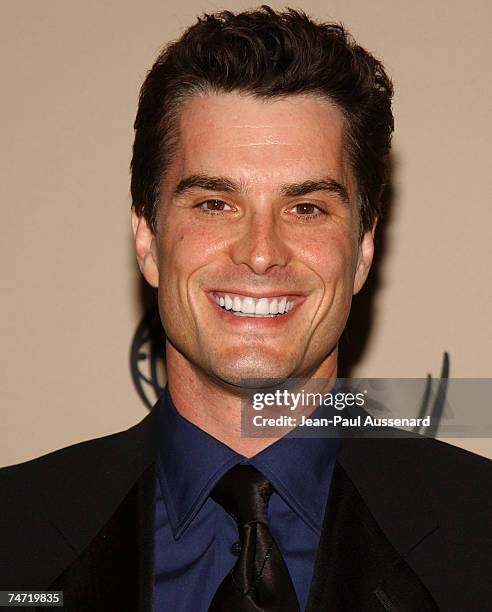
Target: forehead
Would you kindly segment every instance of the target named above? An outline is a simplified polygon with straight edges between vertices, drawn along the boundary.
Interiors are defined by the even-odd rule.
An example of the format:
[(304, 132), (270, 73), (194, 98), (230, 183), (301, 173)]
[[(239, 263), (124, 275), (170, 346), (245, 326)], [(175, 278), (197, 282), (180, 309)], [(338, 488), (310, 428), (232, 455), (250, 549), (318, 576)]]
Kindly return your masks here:
[(300, 181), (329, 175), (336, 180), (348, 182), (348, 173), (343, 144), (344, 119), (340, 110), (332, 104), (313, 96), (295, 96), (266, 100), (237, 93), (195, 96), (184, 103), (179, 116), (179, 144), (167, 178), (178, 180), (189, 174), (204, 173), (223, 176), (227, 175), (253, 188), (281, 183)]

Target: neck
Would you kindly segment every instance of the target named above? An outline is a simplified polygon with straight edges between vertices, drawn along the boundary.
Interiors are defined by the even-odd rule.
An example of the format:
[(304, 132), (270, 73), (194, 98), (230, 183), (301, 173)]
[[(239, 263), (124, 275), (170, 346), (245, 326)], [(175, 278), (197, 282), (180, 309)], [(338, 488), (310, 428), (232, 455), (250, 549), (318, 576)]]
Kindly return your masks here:
[[(202, 371), (191, 363), (166, 340), (166, 354), (167, 384), (174, 403), (181, 416), (238, 453), (249, 458), (260, 452), (284, 436), (292, 427), (281, 430), (283, 434), (273, 437), (250, 438), (241, 436), (241, 397), (238, 391), (231, 390), (217, 383)], [(337, 372), (337, 349), (336, 347), (309, 378), (335, 380)]]

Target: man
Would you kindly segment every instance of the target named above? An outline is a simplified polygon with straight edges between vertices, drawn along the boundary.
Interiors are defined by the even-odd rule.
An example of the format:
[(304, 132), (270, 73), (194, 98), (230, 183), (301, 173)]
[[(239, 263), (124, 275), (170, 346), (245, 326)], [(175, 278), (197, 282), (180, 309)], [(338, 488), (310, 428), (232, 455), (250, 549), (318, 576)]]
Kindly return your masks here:
[(425, 439), (359, 439), (241, 438), (241, 390), (248, 380), (333, 379), (337, 376), (338, 342), (349, 314), (352, 296), (362, 288), (370, 269), (393, 125), (391, 106), (392, 86), (381, 63), (360, 47), (336, 24), (317, 24), (296, 10), (277, 13), (267, 7), (249, 13), (206, 15), (161, 54), (145, 80), (140, 97), (132, 166), (133, 227), (138, 264), (147, 281), (158, 290), (159, 309), (166, 334), (167, 391), (144, 421), (125, 432), (80, 444), (0, 472), (3, 506), (1, 589), (63, 590), (65, 610), (369, 611), (484, 610), (490, 609), (490, 461), (453, 447)]

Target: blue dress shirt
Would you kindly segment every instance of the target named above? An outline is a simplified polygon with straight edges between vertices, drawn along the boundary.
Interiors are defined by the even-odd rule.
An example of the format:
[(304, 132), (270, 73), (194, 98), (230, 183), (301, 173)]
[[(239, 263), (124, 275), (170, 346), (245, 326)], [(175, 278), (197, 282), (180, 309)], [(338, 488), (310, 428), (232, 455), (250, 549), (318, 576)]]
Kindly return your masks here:
[(155, 565), (155, 612), (206, 612), (217, 588), (236, 562), (240, 551), (236, 522), (209, 496), (213, 488), (227, 470), (240, 463), (249, 463), (269, 479), (275, 490), (269, 502), (269, 526), (288, 567), (302, 611), (306, 606), (338, 444), (336, 439), (284, 437), (250, 459), (246, 459), (181, 416), (174, 405), (167, 387), (159, 408), (158, 454), (156, 488)]

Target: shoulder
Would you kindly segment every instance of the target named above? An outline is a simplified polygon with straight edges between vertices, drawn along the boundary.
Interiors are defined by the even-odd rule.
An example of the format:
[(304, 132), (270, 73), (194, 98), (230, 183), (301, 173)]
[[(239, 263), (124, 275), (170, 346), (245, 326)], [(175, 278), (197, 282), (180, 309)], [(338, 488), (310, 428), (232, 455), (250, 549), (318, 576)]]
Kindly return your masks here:
[(458, 537), (474, 539), (474, 534), (487, 533), (492, 537), (490, 518), (492, 514), (492, 461), (486, 458), (442, 441), (420, 437), (407, 438), (361, 439), (345, 441), (340, 454), (340, 462), (361, 493), (382, 513), (389, 507), (410, 513), (425, 507), (436, 516), (442, 528)]
[(419, 474), (434, 509), (440, 520), (441, 527), (454, 535), (459, 539), (469, 540), (486, 536), (492, 541), (492, 524), (490, 520), (492, 513), (492, 461), (484, 457), (447, 443), (435, 440), (417, 440), (409, 455), (421, 463)]
[(45, 487), (51, 483), (58, 488), (65, 482), (77, 480), (81, 482), (103, 472), (109, 473), (111, 466), (125, 458), (129, 461), (144, 460), (147, 454), (150, 458), (151, 450), (149, 445), (152, 431), (152, 412), (143, 419), (143, 420), (126, 430), (71, 445), (51, 452), (42, 456), (18, 464), (0, 468), (0, 487), (4, 493), (11, 488), (17, 494), (24, 492), (34, 495), (39, 487)]
[(127, 430), (71, 445), (25, 462), (0, 469), (0, 494), (5, 502), (3, 525), (17, 524), (19, 515), (40, 516), (59, 512), (58, 505), (62, 503), (67, 512), (79, 503), (89, 506), (94, 496), (101, 497), (100, 492), (108, 497), (128, 487), (154, 459), (155, 453), (154, 442), (154, 418), (156, 411), (154, 410), (140, 422)]
[(370, 466), (377, 465), (381, 468), (388, 468), (392, 466), (407, 473), (417, 471), (422, 478), (431, 482), (438, 481), (441, 485), (466, 484), (471, 473), (488, 478), (492, 478), (492, 460), (446, 442), (421, 436), (396, 437), (392, 436), (387, 438), (357, 439), (344, 441), (342, 454), (352, 464), (368, 460)]
[[(452, 492), (458, 489), (463, 490), (477, 487), (481, 490), (486, 481), (492, 480), (492, 460), (443, 441), (422, 437), (400, 440), (392, 440), (391, 453), (397, 463), (407, 470), (417, 470), (421, 479), (436, 490)], [(487, 495), (491, 491), (483, 490)]]
[(430, 477), (438, 477), (439, 481), (450, 482), (461, 482), (472, 472), (477, 474), (481, 474), (485, 477), (492, 477), (492, 460), (449, 443), (438, 440), (422, 438), (416, 441), (413, 449), (425, 462)]
[(114, 513), (134, 485), (155, 460), (155, 409), (140, 422), (128, 430), (69, 446), (32, 460), (0, 469), (0, 496), (3, 502), (0, 532), (2, 551), (0, 558), (0, 586), (6, 587), (32, 585), (28, 588), (45, 588), (67, 563), (82, 551)]

